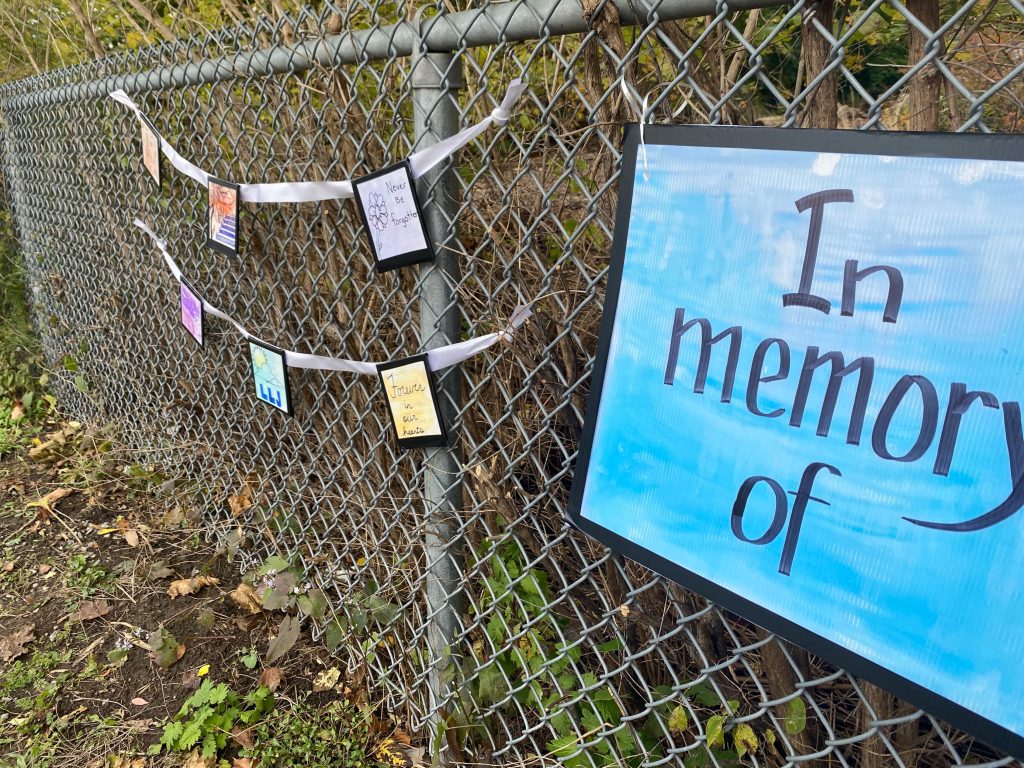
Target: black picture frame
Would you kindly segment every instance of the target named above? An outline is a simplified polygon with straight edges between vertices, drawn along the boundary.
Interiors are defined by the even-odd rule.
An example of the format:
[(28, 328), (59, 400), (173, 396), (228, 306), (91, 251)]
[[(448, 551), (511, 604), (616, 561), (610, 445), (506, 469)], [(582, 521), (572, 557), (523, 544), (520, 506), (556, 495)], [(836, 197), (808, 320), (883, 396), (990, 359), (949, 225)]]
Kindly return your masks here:
[(434, 435), (410, 438), (400, 438), (398, 428), (386, 393), (384, 394), (388, 415), (391, 422), (394, 436), (398, 446), (404, 449), (434, 447), (447, 447), (449, 443), (448, 430), (440, 406), (433, 374), (429, 366), (428, 355), (424, 353), (401, 359), (377, 364), (378, 377), (383, 391), (387, 385), (384, 379), (385, 371), (411, 364), (422, 363), (429, 383), (431, 399), (437, 416), (438, 423), (441, 429), (441, 435)]
[(207, 187), (207, 218), (206, 223), (208, 247), (227, 256), (236, 256), (239, 251), (239, 244), (241, 229), (240, 202), (240, 185), (211, 176), (208, 179), (208, 185), (216, 185), (235, 190), (235, 244), (234, 248), (214, 239), (211, 235), (210, 230), (212, 218), (212, 204), (210, 200), (211, 189)]
[[(624, 131), (622, 169), (606, 294), (584, 424), (567, 513), (573, 526), (615, 551), (688, 588), (744, 618), (893, 693), (968, 732), (983, 741), (1020, 759), (1024, 758), (1024, 737), (949, 699), (783, 617), (583, 517), (582, 507), (613, 329), (617, 313), (626, 248), (640, 138), (639, 125), (627, 124)], [(978, 135), (913, 132), (875, 132), (813, 129), (781, 129), (729, 126), (650, 126), (644, 126), (644, 141), (649, 144), (747, 149), (766, 149), (813, 152), (1014, 161), (1024, 160), (1024, 137), (1017, 135)]]
[(294, 416), (294, 403), (285, 350), (249, 336), (246, 340), (249, 344), (257, 346), (273, 354), (280, 356), (282, 361), (283, 380), (284, 390), (287, 406), (286, 410), (260, 396), (258, 391), (254, 372), (252, 366), (251, 349), (249, 359), (249, 372), (257, 400), (279, 412), (289, 417)]
[[(179, 323), (185, 329), (188, 336), (194, 340), (200, 347), (204, 346), (206, 330), (205, 320), (206, 314), (201, 296), (194, 288), (184, 277), (179, 277)], [(201, 338), (196, 338), (183, 322), (180, 315), (181, 310), (180, 299), (180, 286), (184, 286), (192, 295), (198, 299), (200, 311), (199, 313), (200, 335)]]
[[(143, 166), (147, 176), (153, 181), (158, 189), (162, 189), (163, 175), (163, 154), (161, 144), (161, 135), (156, 129), (153, 123), (144, 115), (140, 115), (140, 153), (142, 158)], [(155, 177), (150, 173), (145, 161), (145, 143), (143, 139), (143, 131), (147, 130), (155, 137), (157, 149), (156, 172)]]
[[(433, 262), (436, 257), (425, 223), (421, 204), (409, 161), (404, 160), (353, 180), (353, 196), (378, 273), (383, 273), (420, 263)], [(372, 227), (366, 210), (363, 204), (359, 189), (365, 183), (395, 172), (404, 171), (417, 213), (426, 247), (385, 259), (381, 258), (372, 235)]]

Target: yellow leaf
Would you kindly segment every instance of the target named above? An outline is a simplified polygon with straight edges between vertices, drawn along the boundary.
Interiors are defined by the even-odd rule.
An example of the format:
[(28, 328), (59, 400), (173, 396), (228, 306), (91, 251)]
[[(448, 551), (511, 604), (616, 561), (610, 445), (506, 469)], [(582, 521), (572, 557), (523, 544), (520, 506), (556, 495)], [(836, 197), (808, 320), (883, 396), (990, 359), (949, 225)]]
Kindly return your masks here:
[(197, 677), (202, 677), (208, 674), (210, 670), (210, 664), (205, 664), (200, 666), (196, 673)]
[(319, 692), (332, 689), (338, 684), (341, 674), (339, 668), (333, 667), (319, 673), (313, 681), (313, 692)]

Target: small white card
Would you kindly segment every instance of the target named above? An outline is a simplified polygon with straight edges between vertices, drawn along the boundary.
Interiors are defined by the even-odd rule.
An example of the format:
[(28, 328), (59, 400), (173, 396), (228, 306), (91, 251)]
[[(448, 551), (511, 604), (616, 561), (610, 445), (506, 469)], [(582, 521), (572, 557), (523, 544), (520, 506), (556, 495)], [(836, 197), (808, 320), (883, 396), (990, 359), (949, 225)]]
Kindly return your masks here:
[(370, 242), (378, 271), (382, 272), (434, 259), (434, 252), (429, 242), (408, 161), (404, 161), (353, 181), (355, 199)]
[(378, 365), (378, 372), (381, 379), (399, 446), (404, 448), (425, 447), (442, 447), (447, 445), (447, 435), (441, 416), (432, 379), (428, 368), (426, 354)]

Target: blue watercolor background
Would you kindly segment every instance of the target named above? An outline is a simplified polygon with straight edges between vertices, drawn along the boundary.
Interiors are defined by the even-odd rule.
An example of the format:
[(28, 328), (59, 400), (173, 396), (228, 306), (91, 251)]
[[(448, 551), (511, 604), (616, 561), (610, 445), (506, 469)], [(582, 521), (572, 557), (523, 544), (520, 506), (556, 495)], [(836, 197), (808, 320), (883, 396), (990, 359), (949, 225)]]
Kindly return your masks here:
[[(1017, 733), (1024, 735), (1024, 511), (993, 527), (970, 534), (931, 530), (909, 524), (903, 515), (953, 523), (983, 514), (1006, 498), (1012, 485), (1000, 411), (975, 404), (963, 419), (948, 478), (931, 473), (952, 381), (992, 392), (1000, 401), (1024, 399), (1021, 374), (1024, 369), (1024, 216), (1020, 205), (1024, 163), (651, 145), (647, 181), (638, 159), (621, 292), (581, 513), (584, 517)], [(742, 542), (730, 532), (730, 510), (742, 481), (752, 475), (770, 475), (788, 491), (796, 489), (805, 466), (816, 460), (836, 465), (843, 477), (819, 474), (813, 494), (832, 504), (809, 503), (790, 576), (777, 572), (784, 534), (764, 547)], [(828, 437), (815, 435), (826, 376), (818, 371), (800, 429), (788, 423), (804, 352), (811, 345), (853, 357), (872, 354), (877, 368), (860, 445), (845, 444), (856, 377), (844, 384)], [(913, 464), (882, 460), (871, 449), (871, 430), (890, 387), (904, 374), (925, 374), (939, 392), (939, 429), (924, 457)], [(684, 306), (687, 318), (707, 317), (717, 333), (732, 325), (743, 326), (743, 343), (731, 403), (720, 403), (726, 344), (716, 345), (704, 394), (693, 393), (699, 334), (693, 328), (683, 340), (674, 386), (663, 383), (674, 310)], [(826, 205), (813, 291), (833, 301), (832, 314), (782, 306), (782, 294), (797, 291), (810, 213), (797, 213), (795, 199), (828, 188), (851, 188), (856, 202)], [(855, 316), (839, 316), (843, 265), (849, 259), (896, 266), (906, 279), (898, 324), (881, 323), (886, 281), (880, 274), (860, 282)], [(783, 337), (793, 352), (789, 379), (759, 386), (760, 409), (786, 408), (780, 419), (757, 417), (746, 410), (745, 395), (753, 349), (765, 337)], [(917, 437), (921, 402), (912, 392), (892, 423), (887, 444), (893, 454), (905, 453)], [(772, 497), (762, 483), (750, 498), (743, 527), (752, 539), (762, 534), (772, 518)], [(776, 370), (778, 356), (772, 351), (765, 364), (767, 374)]]

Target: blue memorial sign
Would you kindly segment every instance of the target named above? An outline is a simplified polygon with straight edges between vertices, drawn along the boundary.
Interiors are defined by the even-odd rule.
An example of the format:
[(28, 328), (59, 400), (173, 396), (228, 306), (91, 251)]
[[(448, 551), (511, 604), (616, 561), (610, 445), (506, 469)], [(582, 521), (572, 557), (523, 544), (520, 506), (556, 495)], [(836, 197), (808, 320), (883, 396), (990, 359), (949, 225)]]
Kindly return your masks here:
[(1024, 754), (1024, 477), (1024, 137), (647, 126), (642, 146), (632, 125), (627, 129), (615, 240), (598, 354), (570, 507), (576, 525), (603, 542), (735, 611), (1019, 756)]

